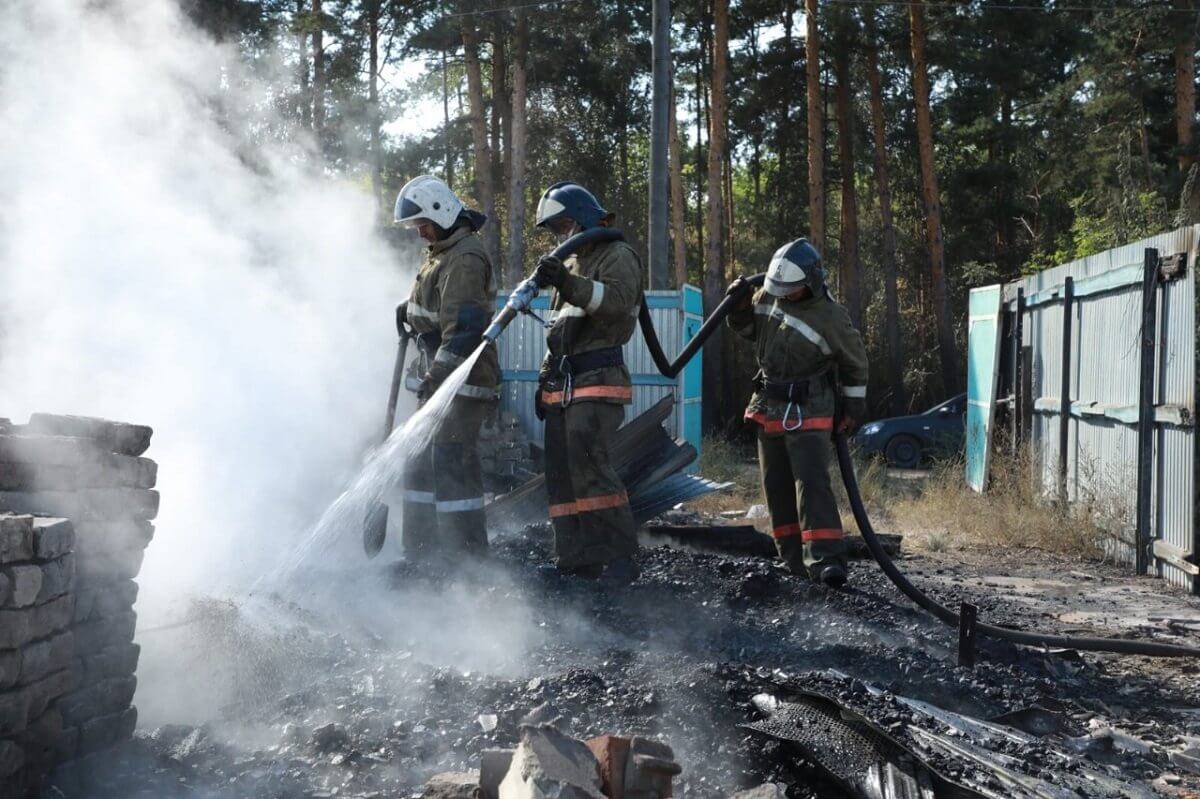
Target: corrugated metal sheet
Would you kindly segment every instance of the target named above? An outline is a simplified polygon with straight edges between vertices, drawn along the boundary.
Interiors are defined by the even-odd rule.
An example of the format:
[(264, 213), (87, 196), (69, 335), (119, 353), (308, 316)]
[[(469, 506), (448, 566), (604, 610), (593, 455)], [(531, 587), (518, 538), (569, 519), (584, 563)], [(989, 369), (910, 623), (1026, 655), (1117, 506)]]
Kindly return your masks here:
[[(1196, 343), (1195, 272), (1199, 226), (1182, 228), (1035, 274), (1018, 282), (1028, 298), (1062, 285), (1069, 275), (1084, 294), (1072, 302), (1069, 398), (1073, 403), (1095, 403), (1097, 407), (1136, 409), (1139, 400), (1141, 281), (1087, 296), (1085, 280), (1142, 264), (1146, 247), (1157, 248), (1161, 256), (1188, 252), (1186, 276), (1159, 286), (1158, 351), (1155, 404), (1180, 406), (1195, 420)], [(1069, 428), (1067, 487), (1069, 499), (1096, 503), (1131, 527), (1135, 524), (1137, 441), (1136, 427), (1101, 415), (1071, 415), (1065, 422)], [(1037, 408), (1031, 430), (1031, 455), (1045, 495), (1057, 495), (1058, 475), (1062, 359), (1063, 305), (1061, 299), (1030, 306), (1023, 328), (1024, 344), (1032, 348), (1032, 390)], [(1194, 427), (1156, 425), (1152, 528), (1154, 537), (1188, 554), (1200, 547), (1195, 522), (1197, 448)], [(1159, 574), (1178, 585), (1195, 588), (1193, 576), (1163, 560), (1156, 560)], [(1132, 560), (1133, 551), (1126, 543), (1115, 541), (1112, 549), (1119, 558)]]
[[(625, 420), (629, 421), (643, 413), (668, 394), (675, 394), (675, 409), (664, 425), (672, 437), (685, 439), (700, 451), (700, 382), (701, 357), (695, 357), (675, 380), (665, 378), (658, 372), (639, 328), (623, 350), (634, 384), (634, 403), (626, 408)], [(523, 432), (531, 441), (542, 441), (543, 425), (536, 417), (534, 406), (538, 371), (546, 352), (545, 330), (537, 321), (528, 315), (519, 315), (508, 327), (498, 341), (500, 363), (504, 376), (500, 407), (517, 415)], [(701, 321), (695, 300), (699, 295), (698, 289), (686, 285), (682, 291), (648, 291), (646, 295), (657, 335), (666, 355), (673, 359), (698, 328)], [(548, 315), (549, 297), (541, 296), (535, 300), (533, 310), (543, 318)], [(497, 308), (502, 307), (506, 298), (497, 298)]]

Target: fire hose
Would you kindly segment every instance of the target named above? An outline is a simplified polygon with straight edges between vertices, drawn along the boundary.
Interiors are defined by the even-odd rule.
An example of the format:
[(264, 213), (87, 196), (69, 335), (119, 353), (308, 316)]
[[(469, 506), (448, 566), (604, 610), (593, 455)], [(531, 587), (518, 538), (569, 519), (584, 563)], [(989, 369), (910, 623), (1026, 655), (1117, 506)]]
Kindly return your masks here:
[[(847, 437), (843, 432), (835, 432), (833, 437), (840, 472), (856, 523), (869, 550), (880, 568), (901, 593), (942, 622), (955, 628), (961, 623), (959, 615), (919, 589), (903, 574), (885, 550), (874, 530), (860, 493)], [(974, 626), (978, 634), (1020, 645), (1165, 657), (1200, 657), (1200, 648), (1162, 643), (1122, 639), (1045, 634), (1013, 629), (979, 622)], [(763, 284), (765, 273), (747, 277), (743, 286), (727, 295), (713, 311), (673, 362), (667, 358), (657, 337), (644, 295), (639, 315), (639, 322), (651, 356), (660, 372), (667, 377), (676, 377), (731, 311), (744, 301), (746, 293)], [(541, 288), (529, 278), (514, 291), (508, 303), (492, 322), (484, 336), (493, 342), (518, 313), (525, 313)], [(552, 252), (555, 257), (564, 258), (586, 244), (623, 238), (619, 230), (608, 228), (593, 228), (570, 238)]]

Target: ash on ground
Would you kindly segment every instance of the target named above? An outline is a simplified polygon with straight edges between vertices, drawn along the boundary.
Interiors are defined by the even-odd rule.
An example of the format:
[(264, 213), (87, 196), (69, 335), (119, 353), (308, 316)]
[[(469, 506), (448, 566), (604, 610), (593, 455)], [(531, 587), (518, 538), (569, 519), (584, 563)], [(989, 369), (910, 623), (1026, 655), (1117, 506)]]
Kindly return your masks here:
[[(757, 694), (807, 686), (838, 699), (888, 730), (910, 719), (890, 697), (903, 696), (981, 719), (1036, 707), (1054, 709), (1062, 740), (1096, 739), (1078, 754), (1111, 773), (1181, 795), (1200, 786), (1188, 760), (1200, 731), (1200, 691), (1193, 662), (1029, 650), (985, 641), (975, 670), (957, 667), (956, 633), (911, 607), (869, 561), (855, 564), (849, 591), (833, 592), (793, 576), (770, 560), (697, 553), (662, 547), (641, 551), (642, 579), (626, 589), (605, 589), (578, 579), (541, 577), (535, 568), (550, 558), (543, 536), (523, 535), (499, 541), (487, 563), (443, 568), (371, 565), (386, 587), (372, 594), (359, 574), (337, 593), (343, 605), (269, 599), (273, 624), (252, 623), (249, 609), (218, 603), (208, 606), (207, 630), (179, 629), (202, 655), (169, 675), (143, 673), (139, 704), (145, 706), (157, 683), (172, 678), (174, 693), (203, 695), (214, 683), (223, 687), (203, 724), (158, 724), (164, 713), (142, 711), (147, 725), (131, 744), (90, 765), (84, 794), (90, 797), (417, 797), (432, 774), (478, 768), (481, 750), (516, 746), (522, 723), (552, 723), (578, 739), (611, 733), (655, 737), (670, 743), (683, 770), (674, 785), (678, 796), (719, 797), (765, 783), (785, 783), (790, 797), (844, 796), (802, 759), (740, 726), (760, 718), (751, 700)], [(966, 599), (979, 604), (981, 620), (1058, 631), (1106, 632), (1102, 625), (1068, 627), (1035, 602), (933, 558), (908, 556), (901, 565), (946, 601)], [(1167, 625), (1161, 629), (1125, 628), (1121, 634), (1196, 644), (1195, 628)], [(862, 684), (880, 688), (886, 701), (862, 690)], [(1052, 764), (1031, 765), (1043, 778)]]

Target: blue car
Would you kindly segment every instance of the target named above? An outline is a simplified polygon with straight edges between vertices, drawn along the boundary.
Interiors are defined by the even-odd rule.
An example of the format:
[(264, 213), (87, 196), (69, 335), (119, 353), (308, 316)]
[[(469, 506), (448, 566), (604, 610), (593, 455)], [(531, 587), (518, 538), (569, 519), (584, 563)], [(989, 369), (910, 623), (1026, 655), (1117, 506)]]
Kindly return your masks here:
[(958, 455), (962, 452), (965, 434), (965, 415), (967, 402), (965, 393), (950, 399), (920, 414), (878, 420), (865, 424), (856, 435), (854, 441), (860, 452), (867, 456), (882, 455), (889, 465), (902, 468), (915, 468), (934, 458)]

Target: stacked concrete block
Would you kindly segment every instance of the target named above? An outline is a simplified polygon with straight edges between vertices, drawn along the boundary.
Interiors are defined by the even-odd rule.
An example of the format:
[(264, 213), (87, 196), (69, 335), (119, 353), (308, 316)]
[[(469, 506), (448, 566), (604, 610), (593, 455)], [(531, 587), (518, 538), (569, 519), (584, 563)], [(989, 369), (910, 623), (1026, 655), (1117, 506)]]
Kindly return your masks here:
[(0, 515), (0, 546), (0, 732), (0, 796), (32, 794), (41, 778), (54, 766), (110, 747), (132, 737), (137, 711), (132, 705), (139, 648), (134, 644), (136, 584), (145, 549), (154, 534), (151, 521), (157, 513), (156, 463), (140, 456), (149, 447), (150, 428), (97, 419), (38, 414), (26, 424), (0, 427)]

